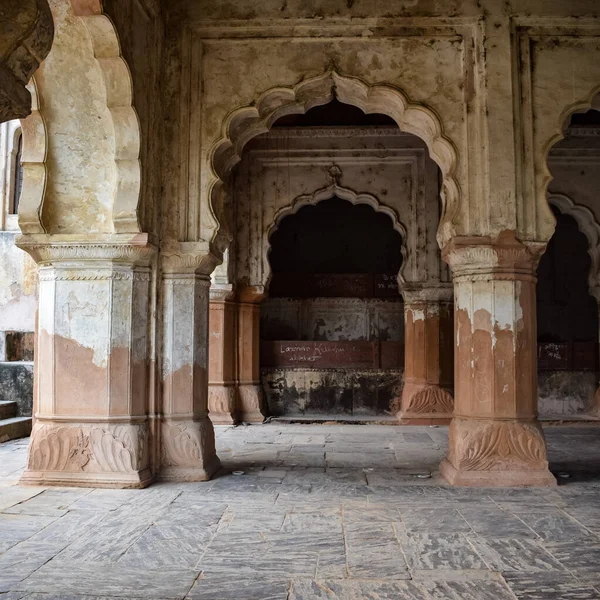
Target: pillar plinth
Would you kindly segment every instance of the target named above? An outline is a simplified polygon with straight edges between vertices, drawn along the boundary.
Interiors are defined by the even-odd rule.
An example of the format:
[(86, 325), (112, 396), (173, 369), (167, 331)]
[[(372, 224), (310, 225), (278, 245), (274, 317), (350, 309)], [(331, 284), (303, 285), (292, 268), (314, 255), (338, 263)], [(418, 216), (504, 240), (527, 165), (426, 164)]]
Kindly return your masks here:
[(544, 435), (537, 419), (537, 382), (535, 272), (544, 244), (523, 244), (507, 233), (494, 241), (476, 238), (454, 240), (445, 248), (444, 257), (452, 268), (455, 300), (455, 406), (454, 417), (450, 426), (448, 455), (441, 465), (441, 473), (451, 484), (471, 486), (556, 486), (556, 481), (548, 469)]
[(454, 403), (452, 393), (453, 347), (453, 333), (452, 290), (450, 286), (440, 285), (436, 286), (416, 286), (406, 287), (403, 291), (405, 314), (405, 363), (404, 384), (401, 402), (401, 411), (396, 415), (401, 423), (418, 425), (447, 424), (451, 422)]
[(255, 423), (263, 422), (265, 417), (263, 393), (260, 378), (260, 304), (264, 296), (262, 291), (251, 288), (246, 288), (239, 293), (238, 314), (238, 412), (240, 420), (244, 422)]
[(208, 399), (209, 415), (213, 424), (234, 424), (238, 423), (237, 404), (237, 383), (236, 379), (237, 365), (237, 305), (231, 301), (233, 296), (233, 289), (231, 285), (212, 285), (210, 291), (209, 342), (209, 378)]
[(162, 376), (163, 396), (161, 438), (161, 479), (176, 481), (206, 481), (220, 468), (220, 462), (216, 454), (213, 426), (208, 416), (208, 322), (210, 278), (202, 270), (203, 256), (165, 255), (163, 261), (163, 355)]
[(36, 348), (34, 413), (35, 421), (30, 442), (27, 468), (21, 480), (24, 484), (135, 488), (146, 486), (153, 478), (149, 441), (151, 433), (148, 415), (149, 342), (148, 337), (149, 300), (151, 273), (149, 265), (153, 250), (143, 235), (131, 241), (117, 235), (97, 242), (71, 241), (57, 235), (21, 238), (20, 246), (31, 254), (39, 265), (39, 304)]

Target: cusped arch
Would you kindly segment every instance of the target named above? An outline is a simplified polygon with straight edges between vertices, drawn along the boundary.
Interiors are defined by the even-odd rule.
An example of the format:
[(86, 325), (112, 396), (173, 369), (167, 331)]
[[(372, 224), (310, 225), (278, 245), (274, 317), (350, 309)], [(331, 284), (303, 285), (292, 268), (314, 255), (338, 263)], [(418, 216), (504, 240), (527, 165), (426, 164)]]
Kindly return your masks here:
[[(543, 171), (540, 192), (542, 198), (549, 200), (548, 189), (553, 177), (549, 167), (549, 156), (553, 147), (565, 138), (568, 125), (573, 114), (586, 112), (592, 108), (600, 110), (600, 85), (597, 85), (583, 98), (572, 103), (563, 110), (560, 115), (555, 126), (553, 134), (546, 143), (543, 148), (543, 156), (542, 167)], [(548, 202), (544, 205), (548, 214), (546, 216), (553, 221)]]
[(42, 113), (36, 78), (32, 77), (27, 87), (32, 99), (31, 112), (25, 119), (21, 119), (22, 138), (23, 142), (22, 153), (23, 183), (18, 208), (18, 223), (22, 234), (46, 233), (42, 218), (42, 212), (47, 180), (47, 172), (46, 161), (48, 146), (48, 135), (46, 125)]
[(341, 102), (358, 107), (367, 114), (377, 113), (386, 115), (395, 120), (401, 130), (415, 135), (426, 143), (431, 157), (439, 166), (443, 178), (442, 201), (442, 214), (438, 231), (440, 242), (447, 241), (451, 235), (452, 221), (458, 210), (460, 198), (459, 186), (456, 177), (457, 153), (451, 141), (444, 137), (440, 119), (432, 110), (424, 106), (410, 102), (406, 95), (394, 86), (380, 84), (370, 85), (356, 78), (342, 75), (335, 71), (329, 71), (319, 76), (305, 80), (292, 87), (276, 87), (264, 92), (252, 106), (248, 106), (232, 111), (224, 121), (221, 137), (211, 149), (210, 158), (213, 180), (208, 188), (214, 222), (211, 228), (213, 241), (223, 241), (229, 237), (219, 232), (223, 219), (223, 188), (226, 180), (233, 167), (239, 162), (245, 145), (253, 138), (268, 131), (279, 118), (292, 114), (303, 114), (315, 106), (326, 104), (336, 98)]
[(133, 83), (129, 68), (121, 53), (121, 49), (116, 30), (112, 22), (107, 16), (100, 14), (87, 14), (80, 16), (91, 37), (95, 57), (103, 75), (106, 93), (106, 104), (112, 119), (115, 140), (114, 157), (117, 177), (112, 214), (113, 224), (116, 233), (136, 233), (141, 232), (138, 214), (141, 184), (140, 151), (140, 127), (136, 111), (133, 106)]
[(405, 283), (405, 269), (408, 262), (409, 252), (407, 244), (407, 230), (405, 226), (400, 220), (395, 210), (380, 203), (374, 195), (367, 193), (358, 193), (352, 189), (341, 186), (335, 182), (327, 186), (316, 190), (311, 194), (304, 194), (297, 197), (290, 203), (277, 211), (270, 226), (267, 231), (266, 240), (267, 248), (264, 254), (265, 258), (264, 271), (268, 289), (272, 276), (269, 258), (271, 250), (271, 238), (285, 218), (295, 214), (302, 208), (306, 206), (315, 206), (321, 202), (332, 199), (336, 197), (349, 202), (354, 205), (365, 204), (371, 207), (375, 212), (384, 214), (390, 218), (393, 228), (400, 234), (402, 242), (401, 250), (402, 262), (398, 278), (399, 285)]
[[(102, 76), (107, 107), (114, 130), (114, 160), (116, 175), (112, 207), (112, 225), (116, 233), (141, 233), (138, 215), (141, 184), (140, 147), (140, 126), (133, 104), (133, 88), (131, 74), (122, 54), (116, 30), (111, 20), (101, 13), (100, 3), (73, 3), (73, 12), (83, 23), (90, 37), (93, 54)], [(24, 140), (23, 160), (24, 174), (23, 189), (19, 211), (19, 226), (24, 234), (42, 233), (46, 231), (43, 214), (43, 206), (47, 177), (46, 160), (48, 147), (47, 130), (43, 113), (44, 89), (39, 87), (40, 83), (33, 78), (28, 87), (32, 95), (32, 114), (22, 121)], [(86, 73), (78, 73), (77, 76), (85, 77)]]
[(562, 214), (571, 216), (577, 223), (580, 232), (584, 234), (588, 241), (588, 252), (591, 258), (591, 265), (588, 277), (588, 282), (591, 292), (596, 296), (600, 294), (600, 226), (591, 210), (584, 206), (575, 203), (567, 196), (563, 194), (553, 193), (548, 195), (548, 204), (557, 208)]

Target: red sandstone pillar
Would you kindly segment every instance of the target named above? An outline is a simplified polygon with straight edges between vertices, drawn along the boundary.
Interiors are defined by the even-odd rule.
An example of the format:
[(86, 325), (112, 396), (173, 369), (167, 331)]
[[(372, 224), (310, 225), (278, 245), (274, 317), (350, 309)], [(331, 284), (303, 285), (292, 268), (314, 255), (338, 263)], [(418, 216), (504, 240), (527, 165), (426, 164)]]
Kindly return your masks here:
[(210, 419), (215, 424), (234, 424), (238, 422), (236, 401), (237, 393), (236, 373), (237, 369), (237, 304), (230, 301), (233, 294), (231, 285), (224, 286), (212, 285), (210, 291), (209, 342), (209, 378), (208, 401)]
[(143, 487), (151, 482), (154, 472), (150, 456), (149, 389), (149, 307), (152, 249), (143, 234), (132, 240), (125, 236), (107, 236), (94, 242), (59, 239), (55, 236), (23, 237), (19, 246), (30, 253), (39, 265), (39, 296), (35, 372), (35, 421), (30, 442), (27, 467), (21, 481), (27, 484), (130, 488)]
[(208, 331), (210, 278), (201, 268), (206, 257), (191, 255), (164, 256), (163, 269), (163, 363), (162, 367), (163, 403), (163, 418), (161, 430), (162, 479), (181, 481), (201, 481), (209, 479), (221, 466), (215, 450), (213, 425), (208, 417)]
[(477, 486), (555, 486), (556, 481), (548, 469), (544, 436), (537, 418), (537, 382), (535, 272), (544, 244), (522, 244), (512, 235), (501, 236), (494, 242), (479, 238), (454, 239), (444, 250), (444, 258), (452, 268), (454, 285), (456, 350), (455, 359), (455, 406), (454, 417), (450, 426), (448, 455), (441, 465), (441, 473), (451, 484)]
[(240, 420), (244, 422), (260, 422), (264, 421), (263, 404), (263, 396), (260, 378), (260, 304), (264, 295), (253, 288), (246, 288), (239, 293), (238, 315), (238, 410)]
[(401, 410), (397, 416), (402, 424), (447, 424), (451, 421), (454, 402), (451, 394), (453, 374), (453, 327), (452, 290), (449, 285), (429, 286), (412, 285), (404, 288), (403, 292), (405, 315), (405, 368)]

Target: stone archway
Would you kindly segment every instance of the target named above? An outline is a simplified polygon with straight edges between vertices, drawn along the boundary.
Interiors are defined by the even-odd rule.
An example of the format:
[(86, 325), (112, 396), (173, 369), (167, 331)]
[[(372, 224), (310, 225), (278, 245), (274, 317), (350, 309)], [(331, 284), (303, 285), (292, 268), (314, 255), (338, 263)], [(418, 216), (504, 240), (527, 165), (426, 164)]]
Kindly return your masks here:
[(333, 70), (289, 88), (272, 88), (264, 92), (253, 105), (240, 108), (229, 114), (222, 125), (222, 135), (209, 152), (212, 171), (208, 187), (212, 213), (212, 222), (206, 226), (207, 231), (203, 238), (212, 240), (220, 253), (226, 247), (231, 234), (226, 213), (227, 197), (226, 182), (232, 169), (240, 160), (245, 145), (253, 138), (268, 131), (278, 118), (292, 114), (302, 114), (314, 107), (326, 104), (336, 97), (340, 102), (358, 107), (367, 114), (378, 113), (391, 117), (402, 131), (415, 135), (426, 143), (431, 157), (438, 165), (442, 174), (442, 214), (438, 231), (438, 239), (441, 245), (450, 239), (453, 219), (458, 211), (460, 200), (460, 189), (456, 178), (457, 154), (453, 145), (444, 135), (440, 120), (434, 111), (424, 106), (412, 103), (400, 89), (387, 85), (370, 85), (356, 78), (343, 75)]
[[(591, 210), (584, 206), (574, 203), (572, 199), (565, 194), (555, 193), (548, 194), (548, 201), (551, 206), (555, 206), (562, 214), (570, 216), (576, 221), (580, 232), (584, 234), (588, 242), (588, 252), (591, 262), (588, 278), (589, 292), (593, 296), (600, 306), (600, 226)], [(600, 387), (595, 392), (593, 403), (590, 414), (594, 416), (600, 416)]]
[(331, 167), (330, 172), (331, 184), (316, 190), (310, 194), (304, 194), (293, 199), (291, 203), (277, 211), (271, 225), (267, 230), (265, 238), (268, 245), (265, 254), (265, 270), (267, 285), (271, 278), (271, 268), (268, 258), (271, 251), (271, 237), (279, 227), (284, 218), (297, 213), (303, 206), (314, 206), (323, 201), (337, 197), (354, 205), (366, 204), (375, 211), (387, 215), (391, 221), (394, 230), (400, 234), (402, 239), (401, 255), (402, 263), (398, 276), (398, 281), (401, 286), (405, 281), (404, 272), (409, 254), (407, 243), (407, 230), (405, 226), (400, 220), (395, 210), (380, 203), (374, 195), (367, 193), (360, 193), (339, 184), (339, 168), (336, 172), (336, 167)]

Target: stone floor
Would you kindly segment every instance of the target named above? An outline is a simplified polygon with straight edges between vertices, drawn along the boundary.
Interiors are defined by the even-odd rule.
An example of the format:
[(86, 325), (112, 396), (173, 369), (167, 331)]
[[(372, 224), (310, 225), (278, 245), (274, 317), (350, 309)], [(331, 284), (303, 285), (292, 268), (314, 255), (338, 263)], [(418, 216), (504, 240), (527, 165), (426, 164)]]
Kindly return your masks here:
[(0, 445), (0, 599), (184, 598), (213, 600), (408, 599), (504, 600), (527, 599), (600, 599), (600, 427), (587, 425), (546, 428), (553, 471), (571, 475), (553, 489), (464, 489), (445, 486), (435, 471), (447, 444), (447, 428), (340, 425), (270, 425), (217, 429), (217, 444), (225, 469), (221, 476), (205, 484), (158, 484), (140, 491), (60, 488), (31, 488), (15, 485), (25, 461), (26, 440)]

